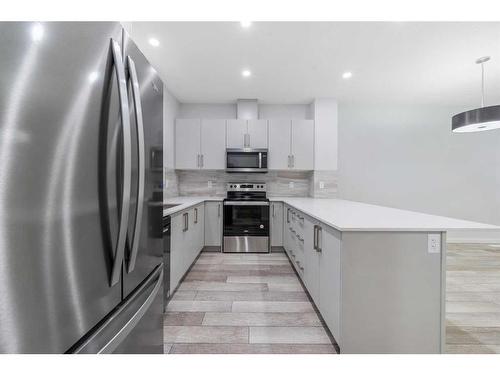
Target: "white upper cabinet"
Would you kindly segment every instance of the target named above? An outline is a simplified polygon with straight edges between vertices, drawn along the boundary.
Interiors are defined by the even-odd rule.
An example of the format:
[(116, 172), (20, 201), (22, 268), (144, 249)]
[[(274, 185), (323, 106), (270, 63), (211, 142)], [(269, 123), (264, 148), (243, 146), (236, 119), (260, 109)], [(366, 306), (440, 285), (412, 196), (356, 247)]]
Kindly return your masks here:
[(226, 130), (226, 120), (219, 120), (205, 119), (201, 121), (201, 148), (200, 152), (201, 156), (201, 168), (208, 169), (225, 169), (225, 160), (226, 138), (225, 134)]
[(227, 127), (226, 131), (227, 137), (227, 148), (268, 148), (268, 120), (248, 120), (234, 119), (232, 120), (227, 120)]
[(200, 169), (221, 170), (225, 169), (225, 156), (226, 148), (240, 148), (268, 149), (268, 169), (275, 170), (314, 170), (314, 120), (296, 120), (278, 119), (274, 120), (210, 119), (177, 119), (175, 129), (175, 169)]
[(246, 147), (247, 131), (247, 121), (238, 119), (230, 119), (232, 120), (227, 120), (227, 124), (226, 129), (227, 148), (242, 148)]
[(269, 140), (268, 163), (268, 168), (275, 170), (284, 170), (290, 168), (289, 161), (290, 163), (291, 147), (291, 120), (269, 120)]
[(314, 120), (292, 120), (291, 154), (292, 156), (291, 165), (292, 163), (292, 169), (301, 170), (310, 170), (314, 169)]
[(177, 169), (195, 169), (199, 168), (200, 152), (200, 123), (201, 123), (200, 119), (177, 119), (175, 129), (175, 165)]
[(176, 160), (175, 165), (176, 169), (225, 169), (225, 145), (226, 139), (225, 135), (226, 127), (226, 120), (177, 119), (175, 133), (175, 150)]
[(254, 148), (268, 148), (268, 120), (247, 120), (247, 147)]
[(275, 170), (291, 169), (300, 170), (310, 170), (314, 169), (314, 120), (283, 120), (269, 120), (269, 145), (268, 168)]

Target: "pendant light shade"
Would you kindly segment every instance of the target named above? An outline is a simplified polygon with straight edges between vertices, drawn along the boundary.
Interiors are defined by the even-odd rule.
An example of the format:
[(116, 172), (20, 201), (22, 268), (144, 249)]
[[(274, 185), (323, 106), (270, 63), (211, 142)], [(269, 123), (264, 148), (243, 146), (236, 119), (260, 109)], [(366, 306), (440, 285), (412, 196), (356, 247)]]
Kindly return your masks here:
[(475, 132), (496, 129), (500, 128), (500, 105), (483, 107), (460, 113), (452, 117), (452, 131), (457, 133), (468, 132)]
[(482, 79), (481, 91), (482, 95), (481, 100), (481, 107), (479, 108), (460, 113), (452, 117), (452, 131), (457, 133), (470, 132), (476, 132), (496, 129), (500, 129), (500, 105), (484, 107), (484, 63), (490, 60), (490, 57), (486, 56), (478, 59), (476, 63), (481, 65)]

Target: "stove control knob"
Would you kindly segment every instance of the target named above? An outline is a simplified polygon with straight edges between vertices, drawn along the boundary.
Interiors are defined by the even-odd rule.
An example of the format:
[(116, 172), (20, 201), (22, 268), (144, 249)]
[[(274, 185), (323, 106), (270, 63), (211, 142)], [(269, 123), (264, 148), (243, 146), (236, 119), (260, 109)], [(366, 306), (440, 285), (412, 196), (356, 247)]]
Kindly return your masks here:
[(265, 226), (261, 224), (260, 227), (260, 229), (263, 229), (264, 227)]

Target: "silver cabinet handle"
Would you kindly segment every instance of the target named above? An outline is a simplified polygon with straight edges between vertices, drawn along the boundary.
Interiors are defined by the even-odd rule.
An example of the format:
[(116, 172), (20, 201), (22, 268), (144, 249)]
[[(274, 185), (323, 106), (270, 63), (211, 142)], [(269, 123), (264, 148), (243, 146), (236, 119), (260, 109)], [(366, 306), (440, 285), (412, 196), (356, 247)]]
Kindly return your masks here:
[(198, 222), (198, 208), (195, 208), (194, 211), (195, 216), (194, 221), (195, 224), (199, 223)]
[(314, 225), (314, 250), (316, 250), (318, 252), (322, 252), (322, 249), (319, 244), (320, 240), (320, 231), (322, 234), (322, 227), (321, 227), (318, 225)]
[(313, 249), (317, 251), (317, 225), (314, 225), (313, 230)]
[(118, 235), (114, 256), (113, 265), (110, 280), (110, 286), (117, 284), (120, 279), (128, 229), (128, 225), (130, 205), (131, 181), (131, 146), (130, 115), (128, 102), (127, 85), (124, 66), (121, 56), (121, 48), (117, 42), (112, 39), (110, 41), (115, 70), (118, 82), (118, 87), (120, 110), (120, 114), (123, 131), (123, 161), (122, 170), (123, 176), (121, 198), (121, 206), (119, 207), (120, 217)]
[(201, 164), (200, 162), (200, 167), (203, 168), (204, 166), (204, 156), (202, 153), (200, 156)]
[(221, 215), (221, 205), (219, 202), (218, 207), (218, 217), (222, 216)]
[(275, 215), (275, 204), (272, 204), (272, 216), (274, 219)]
[(201, 167), (200, 158), (200, 154), (197, 154), (197, 166), (198, 168)]
[(290, 223), (290, 219), (289, 214), (290, 214), (290, 210), (291, 209), (287, 208), (287, 213), (286, 220), (287, 218), (287, 223)]
[(128, 262), (127, 273), (134, 271), (139, 246), (143, 212), (145, 177), (145, 151), (144, 130), (142, 108), (139, 83), (135, 63), (129, 55), (127, 61), (128, 69), (131, 80), (132, 87), (133, 101), (135, 110), (136, 128), (138, 152), (138, 183), (137, 204), (134, 233), (133, 233), (130, 257)]
[(291, 155), (291, 167), (294, 168), (294, 163), (295, 159), (294, 161), (294, 155)]
[(291, 166), (290, 154), (289, 156), (288, 154), (288, 165), (287, 163), (289, 169)]
[(183, 232), (186, 232), (188, 229), (188, 213), (184, 213), (183, 216), (184, 221), (184, 225)]
[(318, 231), (317, 240), (317, 252), (322, 252), (322, 247), (321, 245), (320, 247), (320, 242), (322, 246), (322, 227), (320, 226), (318, 226), (318, 228), (317, 233)]

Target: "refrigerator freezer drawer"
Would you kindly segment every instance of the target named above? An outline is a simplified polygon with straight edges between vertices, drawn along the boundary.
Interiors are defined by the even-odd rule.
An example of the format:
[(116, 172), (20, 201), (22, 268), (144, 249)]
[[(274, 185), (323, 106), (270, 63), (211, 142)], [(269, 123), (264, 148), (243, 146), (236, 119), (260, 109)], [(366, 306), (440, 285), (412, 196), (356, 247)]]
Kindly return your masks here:
[[(123, 347), (128, 337), (146, 314), (159, 302), (161, 306), (156, 306), (159, 313), (159, 318), (161, 319), (162, 310), (163, 264), (159, 264), (148, 278), (103, 321), (96, 327), (79, 343), (69, 350), (68, 353), (77, 354), (95, 354), (119, 352), (131, 352)], [(163, 350), (163, 337), (160, 329), (159, 331), (156, 323), (150, 333), (157, 334), (158, 338), (152, 337), (146, 338), (155, 342), (135, 342), (131, 344), (137, 348), (133, 352), (144, 352), (140, 349), (140, 345), (145, 345), (147, 349), (143, 351), (149, 353), (154, 353), (153, 348), (157, 348), (160, 354)]]

